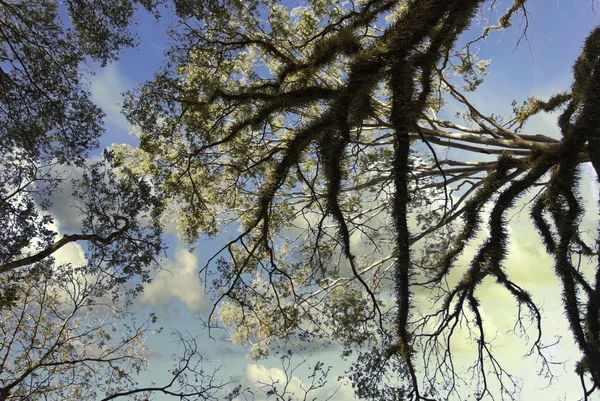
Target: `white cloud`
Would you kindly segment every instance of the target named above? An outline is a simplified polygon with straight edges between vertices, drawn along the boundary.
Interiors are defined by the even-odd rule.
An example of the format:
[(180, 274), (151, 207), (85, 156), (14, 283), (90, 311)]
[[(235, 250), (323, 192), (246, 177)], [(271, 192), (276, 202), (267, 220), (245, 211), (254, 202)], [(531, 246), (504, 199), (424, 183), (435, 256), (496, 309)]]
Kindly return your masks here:
[(123, 76), (119, 72), (116, 64), (110, 64), (95, 74), (90, 76), (92, 99), (106, 114), (105, 120), (108, 125), (129, 132), (131, 126), (123, 115), (121, 114), (122, 98), (121, 94), (131, 87)]
[(163, 270), (158, 271), (153, 282), (145, 286), (143, 293), (139, 296), (138, 301), (144, 304), (154, 306), (166, 306), (170, 304), (173, 299), (178, 299), (186, 304), (191, 311), (198, 312), (202, 311), (208, 303), (208, 299), (205, 295), (204, 289), (197, 274), (197, 256), (183, 248), (177, 248), (174, 255), (175, 259), (174, 261), (168, 259), (163, 261), (162, 266)]
[[(350, 401), (355, 399), (353, 389), (348, 383), (337, 381), (333, 375), (329, 374), (328, 381), (321, 387), (313, 389), (307, 392), (311, 387), (311, 378), (304, 381), (294, 374), (300, 372), (299, 366), (291, 366), (287, 373), (283, 370), (275, 367), (271, 368), (258, 364), (249, 364), (245, 366), (242, 384), (243, 388), (249, 388), (255, 395), (254, 401), (260, 401), (269, 399), (266, 394), (269, 390), (276, 389), (278, 394), (284, 399), (292, 401), (310, 400)], [(302, 365), (302, 375), (308, 378), (312, 374), (312, 370)], [(320, 378), (318, 372), (316, 378)], [(240, 401), (245, 398), (236, 399)]]
[[(53, 217), (57, 226), (63, 234), (69, 234), (80, 233), (84, 216), (75, 206), (77, 203), (73, 196), (73, 182), (81, 179), (85, 170), (83, 168), (71, 166), (63, 166), (61, 165), (54, 168), (52, 176), (62, 180), (60, 187), (51, 195), (52, 201), (49, 211)], [(87, 159), (85, 164), (90, 165), (102, 160), (102, 156), (98, 155)]]
[[(87, 264), (87, 261), (84, 250), (80, 244), (76, 242), (72, 242), (58, 249), (52, 256), (55, 258), (55, 262), (56, 266), (70, 263), (73, 267), (77, 267), (82, 266)], [(59, 239), (63, 236), (60, 232), (60, 225), (56, 222), (49, 228), (58, 233), (57, 239)]]
[[(575, 364), (582, 355), (574, 343), (564, 313), (561, 294), (561, 285), (554, 271), (554, 260), (546, 251), (540, 237), (529, 218), (527, 207), (518, 215), (519, 205), (508, 213), (509, 221), (507, 229), (510, 237), (507, 257), (503, 264), (504, 270), (512, 281), (531, 293), (542, 314), (542, 344), (547, 345), (560, 340), (558, 344), (549, 348), (544, 353), (551, 364), (565, 362), (564, 366), (551, 365), (552, 373), (556, 376), (550, 387), (548, 379), (539, 375), (541, 361), (536, 355), (525, 357), (537, 335), (535, 324), (528, 327), (529, 343), (518, 330), (514, 332), (517, 313), (517, 303), (511, 294), (493, 279), (485, 279), (478, 288), (476, 295), (481, 303), (480, 309), (488, 341), (493, 341), (495, 356), (510, 373), (517, 375), (522, 386), (521, 399), (567, 399), (581, 398), (581, 389), (577, 376), (573, 373)], [(597, 184), (590, 183), (590, 171), (584, 171), (582, 196), (583, 202), (588, 209), (585, 217), (580, 224), (581, 229), (586, 229), (595, 237), (598, 215), (595, 199), (598, 192)], [(474, 361), (477, 344), (470, 340), (466, 327), (459, 327), (452, 343), (456, 366), (467, 366)], [(454, 286), (461, 277), (480, 246), (482, 239), (488, 236), (487, 228), (484, 224), (481, 234), (467, 248), (449, 277), (450, 286)], [(527, 204), (532, 200), (530, 195), (521, 201), (521, 205)], [(425, 298), (421, 296), (417, 299), (421, 301)]]

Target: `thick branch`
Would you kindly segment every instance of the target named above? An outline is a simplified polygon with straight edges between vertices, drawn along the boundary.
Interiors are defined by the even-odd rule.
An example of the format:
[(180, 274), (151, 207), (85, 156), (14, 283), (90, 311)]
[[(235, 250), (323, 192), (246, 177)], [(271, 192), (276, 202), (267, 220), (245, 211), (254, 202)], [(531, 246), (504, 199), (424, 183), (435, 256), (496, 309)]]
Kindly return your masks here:
[(72, 242), (81, 241), (92, 241), (104, 245), (108, 245), (112, 243), (124, 233), (129, 228), (129, 224), (126, 224), (123, 228), (110, 234), (109, 236), (105, 237), (95, 234), (82, 234), (64, 235), (62, 239), (51, 245), (45, 249), (33, 255), (4, 264), (0, 266), (0, 274), (6, 273), (18, 268), (39, 262), (53, 254), (61, 248)]

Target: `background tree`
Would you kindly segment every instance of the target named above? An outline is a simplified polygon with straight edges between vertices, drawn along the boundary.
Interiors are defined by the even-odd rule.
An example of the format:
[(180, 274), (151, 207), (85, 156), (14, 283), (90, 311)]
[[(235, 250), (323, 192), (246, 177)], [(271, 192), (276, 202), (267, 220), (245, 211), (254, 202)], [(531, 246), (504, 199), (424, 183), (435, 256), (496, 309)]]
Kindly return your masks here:
[(132, 296), (142, 291), (142, 284), (150, 281), (150, 270), (158, 267), (158, 257), (165, 249), (161, 235), (162, 230), (158, 219), (163, 203), (154, 195), (148, 183), (124, 170), (116, 172), (109, 160), (93, 163), (71, 171), (61, 170), (59, 165), (52, 165), (35, 168), (32, 172), (59, 189), (68, 184), (73, 191), (70, 206), (76, 214), (81, 232), (73, 234), (66, 234), (57, 240), (58, 232), (51, 215), (43, 210), (52, 200), (44, 189), (37, 191), (38, 182), (25, 184), (13, 191), (14, 197), (4, 204), (15, 207), (15, 202), (28, 205), (20, 214), (7, 213), (4, 217), (11, 224), (6, 228), (17, 233), (10, 238), (0, 259), (0, 274), (4, 274), (42, 262), (52, 269), (55, 253), (68, 244), (80, 241), (87, 242), (86, 256), (89, 263), (81, 268), (86, 269), (88, 274), (105, 275), (114, 285), (105, 287), (119, 297), (124, 289)]
[[(260, 378), (243, 392), (237, 399), (247, 401), (266, 398), (278, 401), (300, 401), (319, 400), (328, 401), (332, 399), (340, 389), (340, 387), (328, 388), (328, 376), (332, 366), (327, 366), (322, 362), (317, 362), (313, 365), (308, 366), (308, 361), (300, 355), (300, 362), (297, 356), (290, 350), (280, 355), (281, 368), (264, 369)], [(304, 381), (298, 377), (298, 371), (304, 368), (308, 368), (308, 374)]]
[[(86, 270), (69, 266), (56, 266), (51, 270), (39, 263), (33, 267), (0, 276), (0, 286), (14, 288), (12, 305), (3, 305), (0, 316), (0, 329), (2, 333), (0, 344), (0, 401), (16, 400), (103, 400), (126, 399), (139, 401), (153, 399), (158, 395), (179, 400), (230, 400), (240, 394), (240, 389), (221, 379), (218, 370), (206, 369), (206, 363), (194, 339), (177, 334), (176, 339), (182, 351), (173, 356), (176, 363), (164, 383), (143, 385), (138, 382), (138, 375), (147, 369), (149, 364), (149, 349), (143, 344), (156, 329), (156, 317), (153, 313), (138, 321), (121, 304), (105, 294), (110, 294), (112, 284), (106, 275), (87, 275)], [(20, 285), (12, 286), (15, 278)]]
[[(171, 201), (166, 213), (176, 219), (184, 238), (193, 243), (198, 236), (236, 227), (240, 232), (217, 253), (203, 271), (215, 283), (214, 307), (209, 324), (217, 324), (216, 317), (233, 331), (233, 341), (253, 345), (252, 357), (262, 357), (282, 339), (342, 342), (346, 355), (359, 352), (351, 377), (360, 397), (374, 399), (443, 399), (459, 394), (463, 382), (477, 398), (515, 392), (517, 385), (492, 352), (491, 337), (484, 327), (478, 288), (490, 277), (513, 296), (520, 312), (515, 323), (530, 335), (531, 352), (540, 356), (543, 370), (548, 367), (542, 342), (541, 311), (527, 291), (508, 276), (503, 265), (507, 250), (506, 215), (531, 188), (542, 188), (531, 204), (531, 219), (555, 261), (554, 272), (560, 280), (565, 312), (582, 357), (578, 370), (586, 398), (600, 382), (598, 244), (585, 244), (577, 226), (585, 207), (578, 195), (578, 166), (591, 161), (598, 174), (598, 45), (599, 29), (591, 32), (575, 65), (572, 89), (544, 101), (532, 97), (506, 121), (481, 113), (463, 93), (476, 89), (489, 62), (477, 60), (470, 48), (493, 31), (508, 28), (515, 17), (528, 18), (525, 0), (515, 0), (494, 26), (486, 26), (481, 35), (456, 43), (479, 11), (497, 6), (495, 1), (425, 1), (373, 0), (348, 4), (316, 0), (291, 10), (275, 1), (188, 2), (176, 1), (179, 24), (174, 30), (169, 64), (152, 80), (130, 95), (125, 107), (129, 120), (139, 127), (140, 148), (117, 148), (117, 162), (137, 173), (150, 175)], [(467, 383), (454, 364), (450, 341), (465, 324), (478, 353), (469, 370), (475, 377)], [(560, 111), (560, 138), (522, 133), (524, 121), (538, 112)], [(458, 281), (448, 280), (458, 258), (478, 234), (485, 240)], [(467, 124), (438, 118), (439, 111), (449, 97), (463, 105)], [(432, 145), (446, 146), (466, 152), (459, 160), (440, 158)], [(594, 271), (582, 273), (573, 262), (579, 257), (588, 258)], [(429, 294), (430, 309), (415, 301), (416, 293)], [(489, 235), (482, 223), (489, 209)]]
[[(0, 170), (0, 287), (0, 400), (107, 400), (117, 399), (148, 400), (160, 395), (180, 400), (230, 400), (242, 393), (240, 387), (230, 386), (207, 368), (195, 340), (179, 336), (182, 354), (175, 356), (176, 365), (168, 382), (143, 386), (135, 378), (148, 364), (147, 349), (142, 345), (155, 319), (153, 315), (143, 321), (131, 320), (134, 313), (126, 312), (124, 294), (136, 295), (150, 279), (150, 269), (158, 266), (157, 258), (164, 250), (159, 219), (162, 203), (148, 183), (124, 168), (114, 169), (110, 152), (105, 152), (103, 161), (88, 159), (104, 130), (102, 123), (104, 113), (92, 102), (86, 78), (91, 60), (102, 67), (117, 59), (122, 48), (134, 46), (137, 39), (129, 29), (136, 9), (141, 6), (158, 17), (157, 8), (162, 2), (151, 0), (0, 1), (0, 155), (3, 161)], [(48, 210), (62, 196), (71, 191), (74, 217), (80, 225), (78, 232), (60, 233)], [(75, 266), (54, 263), (58, 253), (73, 242), (83, 242), (87, 264)]]
[(50, 274), (43, 264), (33, 268), (1, 276), (2, 287), (6, 287), (19, 275), (13, 304), (2, 308), (0, 327), (2, 331), (0, 374), (0, 400), (26, 400), (59, 399), (67, 400), (96, 399), (100, 395), (111, 391), (128, 389), (135, 385), (135, 376), (147, 366), (147, 351), (143, 344), (151, 329), (151, 318), (141, 322), (121, 320), (127, 316), (109, 298), (101, 299), (107, 288), (107, 278), (85, 276), (83, 271), (67, 266), (59, 267)]
[[(103, 112), (92, 103), (84, 75), (89, 69), (86, 63), (91, 59), (103, 65), (116, 59), (121, 48), (134, 45), (136, 39), (129, 29), (135, 9), (140, 5), (156, 14), (157, 1), (93, 1), (0, 1), (0, 155), (3, 161), (0, 173), (0, 225), (4, 228), (0, 234), (0, 272), (5, 272), (42, 260), (70, 241), (92, 241), (91, 252), (108, 250), (116, 238), (135, 240), (138, 256), (143, 252), (149, 258), (160, 246), (158, 226), (151, 238), (142, 233), (140, 224), (133, 221), (157, 205), (149, 197), (149, 189), (142, 181), (122, 176), (119, 180), (103, 166), (86, 164), (85, 159), (98, 145), (98, 138), (103, 132)], [(56, 193), (77, 184), (79, 207), (85, 206), (82, 231), (58, 240), (52, 217), (46, 211), (54, 201)], [(141, 265), (133, 261), (130, 271), (140, 273)], [(119, 198), (128, 204), (129, 211), (120, 210)], [(82, 169), (89, 170), (82, 181), (77, 181)], [(133, 206), (144, 212), (132, 214)], [(90, 188), (104, 193), (91, 194)]]
[[(41, 179), (27, 169), (50, 163), (72, 164), (81, 165), (89, 151), (99, 146), (97, 140), (103, 131), (102, 122), (103, 112), (90, 101), (90, 94), (84, 78), (89, 58), (103, 65), (116, 59), (121, 48), (135, 45), (135, 38), (129, 29), (133, 21), (133, 14), (138, 4), (142, 5), (149, 11), (155, 11), (158, 2), (150, 0), (133, 1), (110, 0), (106, 1), (76, 1), (64, 2), (44, 1), (21, 2), (5, 1), (0, 2), (0, 128), (0, 138), (4, 159), (4, 186), (20, 188), (18, 183), (27, 184), (27, 179), (14, 183), (11, 177), (25, 177), (35, 182)], [(27, 185), (30, 189), (33, 183)]]
[[(149, 270), (158, 266), (157, 257), (164, 249), (158, 218), (161, 204), (148, 183), (125, 170), (115, 171), (107, 152), (103, 161), (85, 159), (97, 148), (104, 114), (91, 100), (85, 76), (92, 69), (87, 63), (92, 60), (103, 66), (116, 59), (122, 48), (133, 46), (137, 39), (129, 29), (138, 4), (156, 15), (157, 0), (60, 1), (0, 1), (0, 154), (2, 161), (0, 172), (0, 326), (3, 334), (0, 346), (0, 400), (70, 399), (74, 400), (125, 397), (141, 400), (157, 392), (178, 397), (212, 394), (214, 380), (196, 370), (198, 353), (190, 348), (180, 359), (181, 365), (173, 371), (173, 380), (162, 387), (136, 388), (135, 376), (148, 364), (143, 341), (149, 331), (150, 321), (125, 322), (131, 315), (118, 306), (132, 298), (122, 298), (125, 293), (135, 296), (150, 279)], [(58, 194), (72, 201), (73, 219), (80, 223), (78, 232), (61, 234), (48, 210), (56, 200)], [(86, 263), (80, 267), (54, 263), (57, 252), (76, 241), (85, 242)], [(203, 379), (196, 384), (184, 385), (185, 374)]]

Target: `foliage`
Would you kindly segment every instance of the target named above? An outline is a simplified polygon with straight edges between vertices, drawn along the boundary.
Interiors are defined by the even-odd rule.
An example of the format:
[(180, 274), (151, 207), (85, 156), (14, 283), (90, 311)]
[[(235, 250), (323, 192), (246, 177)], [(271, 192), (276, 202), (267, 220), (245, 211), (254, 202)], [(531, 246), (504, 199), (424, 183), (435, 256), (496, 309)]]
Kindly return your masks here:
[(124, 312), (108, 298), (101, 298), (108, 289), (106, 277), (87, 276), (83, 270), (68, 267), (57, 268), (51, 273), (42, 265), (14, 273), (5, 274), (0, 277), (2, 288), (17, 278), (19, 283), (13, 305), (3, 308), (0, 317), (2, 340), (0, 344), (0, 400), (38, 400), (53, 399), (70, 400), (95, 399), (104, 393), (127, 390), (136, 385), (135, 376), (147, 368), (147, 350), (142, 344), (150, 331), (151, 319), (141, 321), (129, 320), (129, 314)]
[[(94, 0), (86, 1), (0, 1), (0, 155), (3, 161), (0, 171), (0, 225), (4, 228), (0, 234), (0, 272), (5, 273), (50, 258), (56, 251), (70, 242), (89, 241), (89, 272), (108, 271), (120, 286), (135, 275), (141, 276), (141, 282), (149, 281), (148, 268), (155, 263), (154, 258), (163, 248), (159, 226), (152, 223), (160, 211), (160, 205), (147, 183), (124, 171), (118, 178), (111, 169), (110, 161), (93, 163), (85, 160), (98, 145), (98, 138), (103, 132), (103, 112), (92, 103), (84, 75), (88, 69), (86, 62), (91, 59), (103, 65), (116, 59), (122, 47), (134, 46), (136, 38), (129, 29), (138, 4), (156, 14), (157, 1)], [(82, 224), (80, 233), (67, 233), (61, 238), (53, 218), (48, 211), (57, 199), (69, 197), (74, 190), (74, 211), (79, 211)], [(11, 302), (9, 289), (2, 296), (4, 302)]]
[[(135, 1), (113, 0), (104, 1), (92, 0), (86, 1), (76, 0), (60, 3), (52, 1), (8, 1), (0, 1), (0, 128), (0, 143), (4, 152), (24, 162), (29, 160), (47, 162), (55, 159), (60, 163), (72, 163), (81, 164), (87, 152), (97, 146), (97, 139), (103, 130), (101, 123), (103, 112), (90, 101), (90, 94), (84, 83), (82, 67), (88, 56), (102, 64), (115, 60), (121, 47), (134, 45), (134, 38), (129, 30), (136, 4), (140, 3), (149, 10), (153, 10), (157, 3), (150, 0)], [(67, 14), (72, 27), (62, 21)]]
[[(38, 192), (30, 190), (26, 184), (14, 192), (19, 202), (28, 204), (27, 218), (18, 218), (10, 212), (2, 216), (7, 221), (5, 233), (6, 239), (0, 255), (0, 272), (5, 273), (40, 262), (52, 269), (54, 254), (66, 245), (80, 241), (87, 241), (86, 265), (82, 267), (88, 274), (105, 275), (113, 284), (106, 289), (118, 297), (125, 288), (131, 296), (142, 290), (142, 284), (150, 280), (149, 269), (158, 267), (158, 256), (164, 248), (159, 221), (162, 203), (153, 193), (148, 183), (124, 170), (115, 172), (109, 161), (102, 161), (74, 170), (57, 172), (58, 167), (52, 166), (55, 170), (45, 170), (45, 174), (60, 185), (69, 184), (73, 191), (70, 207), (78, 216), (81, 233), (66, 234), (56, 241), (58, 233), (51, 215), (41, 210), (38, 203), (45, 204), (43, 189)], [(55, 173), (60, 178), (52, 178)], [(39, 203), (32, 194), (38, 196)], [(70, 177), (65, 180), (61, 175)]]
[[(496, 1), (406, 0), (370, 0), (351, 2), (312, 0), (292, 9), (273, 0), (175, 1), (179, 25), (174, 28), (168, 64), (153, 79), (128, 96), (124, 109), (130, 121), (138, 127), (141, 146), (115, 148), (116, 165), (150, 177), (168, 200), (165, 220), (175, 220), (183, 238), (192, 244), (198, 236), (239, 231), (211, 260), (203, 272), (213, 276), (215, 305), (209, 324), (225, 323), (239, 342), (253, 345), (253, 356), (262, 357), (288, 339), (343, 342), (346, 355), (359, 352), (351, 375), (358, 394), (366, 398), (425, 399), (459, 396), (463, 384), (477, 399), (498, 394), (512, 396), (518, 387), (494, 356), (477, 292), (486, 278), (512, 294), (519, 311), (516, 327), (531, 327), (531, 352), (539, 356), (543, 370), (548, 368), (541, 336), (541, 311), (527, 290), (508, 276), (503, 265), (508, 248), (507, 215), (531, 188), (541, 189), (531, 206), (531, 219), (554, 259), (570, 327), (583, 356), (579, 372), (587, 395), (600, 385), (600, 326), (597, 301), (598, 283), (575, 268), (577, 256), (591, 259), (597, 276), (597, 245), (584, 244), (577, 226), (585, 206), (577, 195), (579, 164), (591, 162), (598, 173), (598, 55), (599, 29), (592, 31), (575, 66), (572, 90), (545, 101), (530, 98), (507, 122), (480, 112), (458, 88), (475, 91), (489, 62), (478, 61), (470, 49), (495, 30), (508, 28), (516, 17), (529, 19), (524, 0), (515, 0), (494, 26), (485, 27), (480, 37), (466, 31), (477, 12), (497, 6)], [(468, 382), (454, 364), (451, 343), (459, 327), (466, 327), (478, 354), (468, 370), (474, 376)], [(560, 111), (561, 139), (521, 132), (525, 120), (540, 112)], [(460, 254), (478, 237), (484, 240), (459, 280), (450, 280)], [(463, 108), (467, 124), (440, 118), (445, 100), (453, 100)], [(462, 151), (457, 159), (439, 157), (434, 145)], [(595, 383), (591, 390), (585, 389), (585, 380)]]
[[(136, 388), (135, 376), (147, 366), (146, 351), (142, 344), (149, 329), (150, 321), (118, 321), (131, 315), (122, 311), (123, 294), (136, 295), (150, 279), (149, 269), (157, 266), (156, 258), (164, 250), (158, 218), (162, 206), (149, 184), (125, 169), (115, 170), (107, 152), (103, 161), (86, 159), (98, 145), (98, 137), (103, 133), (102, 112), (91, 100), (85, 76), (89, 69), (86, 63), (91, 60), (103, 65), (116, 59), (122, 47), (134, 46), (136, 38), (129, 30), (137, 4), (155, 13), (158, 2), (150, 0), (0, 1), (0, 179), (0, 328), (2, 332), (0, 348), (0, 400), (94, 399), (98, 396), (123, 397), (122, 391), (129, 391), (130, 399), (141, 399), (156, 391), (178, 390), (173, 384), (188, 368), (174, 372), (172, 383), (160, 388)], [(59, 207), (72, 208), (77, 232), (60, 233), (58, 224), (48, 210), (57, 202)], [(84, 242), (85, 260), (56, 263), (57, 255), (77, 242)]]
[(156, 315), (152, 313), (142, 319), (136, 318), (133, 312), (125, 310), (123, 305), (106, 295), (112, 293), (111, 282), (106, 275), (88, 275), (85, 269), (58, 265), (50, 272), (46, 266), (39, 265), (0, 276), (0, 286), (5, 287), (16, 279), (18, 284), (13, 305), (3, 307), (0, 317), (2, 336), (0, 343), (0, 401), (71, 400), (94, 400), (107, 401), (117, 399), (140, 401), (152, 399), (158, 394), (182, 401), (234, 399), (242, 390), (220, 379), (217, 370), (207, 370), (195, 339), (173, 333), (181, 352), (174, 355), (175, 364), (163, 384), (140, 385), (138, 375), (148, 368), (150, 351), (144, 344), (148, 337), (156, 332)]

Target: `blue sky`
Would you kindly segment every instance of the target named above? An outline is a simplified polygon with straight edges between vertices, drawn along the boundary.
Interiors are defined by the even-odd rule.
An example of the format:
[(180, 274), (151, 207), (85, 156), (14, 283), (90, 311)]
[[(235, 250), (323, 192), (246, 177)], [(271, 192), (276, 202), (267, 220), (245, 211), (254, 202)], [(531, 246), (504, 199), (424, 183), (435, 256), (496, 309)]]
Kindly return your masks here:
[[(480, 43), (479, 58), (493, 60), (488, 76), (477, 92), (469, 95), (469, 99), (484, 112), (509, 116), (512, 99), (520, 101), (534, 95), (544, 97), (568, 89), (571, 81), (571, 67), (580, 50), (584, 39), (592, 27), (600, 22), (600, 17), (590, 3), (570, 0), (532, 0), (527, 4), (530, 14), (529, 43), (523, 41), (517, 46), (523, 28), (517, 20), (509, 30), (491, 32), (487, 40)], [(211, 358), (215, 365), (225, 364), (223, 376), (234, 375), (246, 383), (267, 373), (276, 374), (280, 363), (278, 359), (254, 362), (245, 357), (247, 350), (230, 345), (226, 331), (213, 332), (214, 339), (208, 339), (196, 314), (205, 315), (210, 306), (207, 298), (203, 296), (202, 284), (195, 273), (226, 238), (211, 240), (200, 239), (193, 254), (188, 253), (184, 245), (178, 242), (175, 236), (169, 236), (170, 251), (165, 266), (172, 273), (160, 272), (155, 281), (140, 298), (135, 307), (136, 313), (156, 312), (164, 329), (162, 334), (147, 339), (147, 345), (154, 350), (154, 361), (146, 378), (160, 383), (166, 380), (165, 370), (170, 367), (170, 356), (174, 351), (169, 332), (177, 330), (200, 336), (207, 357)], [(101, 141), (102, 148), (117, 142), (135, 144), (135, 138), (129, 135), (130, 126), (120, 112), (120, 93), (136, 87), (152, 77), (163, 61), (162, 52), (168, 48), (164, 31), (166, 20), (157, 24), (152, 16), (140, 14), (140, 23), (136, 29), (140, 37), (140, 47), (125, 51), (119, 61), (100, 69), (94, 66), (95, 74), (89, 78), (94, 99), (106, 112), (106, 133)], [(534, 234), (517, 221), (512, 227), (516, 240), (512, 257), (518, 263), (530, 259), (542, 263), (552, 263), (546, 258), (540, 244), (531, 238)], [(557, 135), (554, 116), (542, 115), (533, 119), (525, 128), (525, 133)], [(515, 367), (523, 377), (527, 386), (522, 399), (529, 399), (526, 394), (542, 394), (535, 370), (529, 371), (526, 364)], [(544, 400), (562, 399), (563, 392), (579, 397), (578, 383), (558, 381), (554, 390), (545, 390)], [(335, 373), (331, 375), (334, 388), (335, 377), (344, 370), (335, 350), (320, 350), (316, 359), (336, 366)], [(471, 38), (487, 22), (483, 19), (466, 35)], [(343, 388), (335, 399), (340, 400), (350, 399), (350, 392)], [(560, 319), (559, 304), (550, 299), (547, 304), (556, 309), (557, 319)], [(557, 353), (567, 355), (572, 351), (567, 340), (564, 349)], [(504, 301), (491, 299), (491, 310)], [(510, 4), (497, 5), (502, 10)], [(543, 294), (546, 287), (540, 286), (539, 291)], [(66, 213), (59, 218), (67, 219)], [(558, 324), (556, 330), (562, 330)]]

